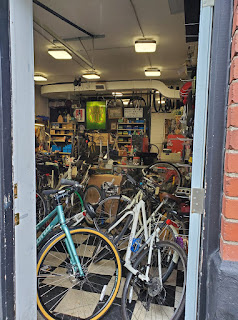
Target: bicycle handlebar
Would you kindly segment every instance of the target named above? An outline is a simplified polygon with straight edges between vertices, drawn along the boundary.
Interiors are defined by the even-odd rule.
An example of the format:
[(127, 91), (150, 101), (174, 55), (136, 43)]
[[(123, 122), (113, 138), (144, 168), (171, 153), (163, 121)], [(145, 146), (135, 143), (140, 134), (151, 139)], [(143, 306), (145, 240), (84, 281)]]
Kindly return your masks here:
[(81, 185), (76, 181), (65, 179), (61, 179), (60, 184), (62, 185), (73, 186), (78, 187)]

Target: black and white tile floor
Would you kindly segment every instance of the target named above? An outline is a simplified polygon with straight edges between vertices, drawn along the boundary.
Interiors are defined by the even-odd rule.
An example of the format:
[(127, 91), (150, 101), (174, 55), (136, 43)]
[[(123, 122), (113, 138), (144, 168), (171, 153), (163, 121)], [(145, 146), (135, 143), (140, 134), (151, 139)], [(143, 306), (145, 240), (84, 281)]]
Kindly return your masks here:
[[(147, 314), (144, 308), (140, 309), (140, 302), (136, 300), (136, 296), (132, 297), (131, 309), (134, 315), (139, 309), (140, 311), (140, 316), (133, 316), (132, 319), (139, 320), (165, 320), (170, 319), (157, 312), (159, 308), (163, 308), (164, 312), (163, 314), (169, 315), (174, 312), (174, 308), (177, 308), (176, 303), (177, 299), (181, 293), (182, 287), (183, 275), (178, 266), (178, 270), (174, 270), (167, 283), (167, 287), (166, 288), (168, 293), (165, 306), (156, 305), (156, 304), (151, 305), (150, 312)], [(58, 313), (66, 307), (72, 310), (70, 316), (76, 316), (78, 311), (75, 307), (78, 301), (82, 299), (81, 290), (77, 290), (77, 284), (73, 288), (71, 282), (64, 276), (64, 280), (57, 284), (57, 292), (64, 291), (68, 288), (68, 292), (54, 310)], [(111, 320), (122, 319), (121, 312), (121, 300), (123, 288), (127, 272), (127, 270), (123, 267), (123, 275), (119, 291), (115, 300), (107, 313), (100, 319), (107, 320)], [(65, 273), (65, 269), (61, 267), (65, 261), (66, 255), (61, 252), (55, 251), (53, 255), (44, 263), (49, 264), (55, 268), (54, 272), (60, 274)], [(101, 269), (97, 264), (97, 270), (93, 270), (93, 265), (89, 273), (95, 274), (95, 281), (97, 281), (101, 274), (111, 277), (108, 288), (113, 281), (114, 274), (113, 268), (111, 268), (111, 260), (103, 261)], [(101, 294), (89, 292), (84, 293), (83, 298), (88, 300), (85, 303), (85, 312), (87, 315), (87, 305), (90, 305), (91, 309), (95, 302), (95, 307), (100, 295)], [(51, 289), (54, 285), (50, 279), (46, 279), (43, 281), (46, 289)], [(90, 257), (94, 249), (87, 246), (87, 255)], [(84, 250), (84, 246), (82, 242), (81, 243), (77, 250)], [(38, 315), (38, 320), (43, 319), (39, 313)], [(53, 288), (52, 295), (56, 293)], [(183, 315), (180, 320), (184, 319)]]

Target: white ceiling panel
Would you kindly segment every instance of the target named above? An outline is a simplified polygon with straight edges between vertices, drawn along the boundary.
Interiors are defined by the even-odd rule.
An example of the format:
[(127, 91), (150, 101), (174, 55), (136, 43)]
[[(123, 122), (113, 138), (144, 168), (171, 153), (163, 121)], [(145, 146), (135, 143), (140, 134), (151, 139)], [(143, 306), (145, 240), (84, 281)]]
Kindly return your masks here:
[[(186, 60), (187, 46), (185, 39), (184, 13), (171, 15), (168, 0), (133, 0), (145, 37), (154, 37), (157, 41), (157, 51), (149, 55), (135, 52), (134, 47), (134, 40), (140, 38), (142, 35), (131, 4), (129, 0), (41, 0), (41, 2), (81, 27), (94, 34), (105, 34), (105, 38), (94, 40), (94, 52), (92, 40), (83, 40), (83, 44), (87, 48), (90, 59), (94, 59), (95, 69), (100, 72), (102, 80), (120, 80), (145, 79), (144, 68), (150, 67), (150, 60), (152, 65), (161, 69), (161, 81), (174, 83), (179, 80), (177, 71)], [(54, 39), (38, 26), (34, 26), (42, 35), (34, 31), (35, 43), (35, 72), (44, 73), (48, 78), (48, 83), (73, 81), (76, 76), (80, 76), (85, 69), (86, 65), (73, 55), (75, 60), (65, 61), (53, 59), (46, 51), (50, 48), (56, 47), (50, 42)], [(84, 34), (38, 6), (34, 4), (34, 16), (44, 25), (51, 29), (61, 38), (68, 38), (84, 36)], [(68, 42), (72, 47), (86, 58), (89, 59), (79, 41)]]

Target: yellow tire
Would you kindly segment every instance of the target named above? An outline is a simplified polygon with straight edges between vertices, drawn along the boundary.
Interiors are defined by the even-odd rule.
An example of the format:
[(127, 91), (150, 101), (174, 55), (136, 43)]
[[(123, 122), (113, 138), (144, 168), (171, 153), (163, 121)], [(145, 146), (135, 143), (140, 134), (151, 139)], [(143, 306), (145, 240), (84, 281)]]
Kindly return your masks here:
[[(79, 273), (75, 272), (71, 263), (70, 263), (68, 251), (65, 244), (66, 235), (63, 231), (57, 234), (45, 244), (39, 253), (37, 265), (37, 301), (38, 309), (45, 318), (50, 320), (63, 319), (66, 315), (74, 319), (90, 319), (95, 320), (100, 318), (107, 312), (117, 295), (120, 285), (122, 273), (122, 268), (120, 258), (116, 249), (110, 240), (103, 234), (94, 229), (86, 228), (77, 228), (70, 231), (82, 268), (84, 272), (84, 277), (80, 277)], [(106, 260), (102, 260), (94, 264), (95, 257), (106, 247), (109, 253)], [(96, 244), (98, 249), (95, 250)], [(97, 246), (100, 242), (101, 246)]]

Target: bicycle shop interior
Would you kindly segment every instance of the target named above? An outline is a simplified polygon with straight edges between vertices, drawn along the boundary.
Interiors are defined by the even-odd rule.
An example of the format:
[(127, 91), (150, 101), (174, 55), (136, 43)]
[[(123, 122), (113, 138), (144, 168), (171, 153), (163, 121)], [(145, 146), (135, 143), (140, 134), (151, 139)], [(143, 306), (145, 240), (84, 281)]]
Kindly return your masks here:
[[(193, 151), (193, 136), (200, 1), (194, 1), (192, 7), (188, 0), (121, 0), (99, 0), (95, 1), (79, 0), (33, 0), (35, 69), (35, 132), (37, 249), (39, 257), (37, 288), (38, 292), (38, 319), (184, 319), (186, 271), (186, 257), (188, 253), (189, 218)], [(46, 255), (51, 239), (57, 239), (57, 234), (67, 233), (61, 221), (70, 230), (82, 230), (70, 234), (85, 276), (78, 275), (69, 250), (71, 243), (58, 244), (51, 255)], [(81, 229), (93, 231), (98, 240), (89, 241), (89, 236)], [(57, 212), (55, 217), (52, 213), (59, 204), (64, 214)], [(110, 240), (108, 245), (103, 236)]]

